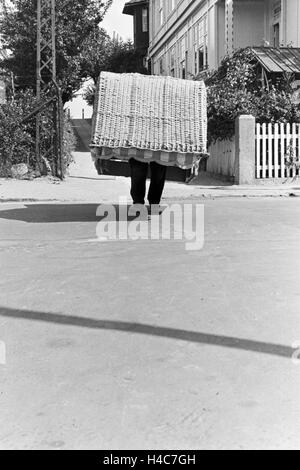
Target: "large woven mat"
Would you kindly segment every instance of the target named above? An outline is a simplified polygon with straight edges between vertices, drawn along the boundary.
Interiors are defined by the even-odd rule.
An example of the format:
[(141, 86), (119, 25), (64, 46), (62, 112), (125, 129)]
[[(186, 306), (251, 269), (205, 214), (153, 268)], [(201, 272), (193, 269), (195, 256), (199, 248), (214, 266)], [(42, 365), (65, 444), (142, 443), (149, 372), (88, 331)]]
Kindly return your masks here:
[(145, 150), (184, 153), (201, 154), (206, 152), (207, 119), (206, 90), (203, 82), (176, 79), (171, 77), (147, 76), (136, 74), (116, 74), (105, 72), (100, 75), (94, 112), (91, 148), (99, 147), (118, 148), (133, 148)]

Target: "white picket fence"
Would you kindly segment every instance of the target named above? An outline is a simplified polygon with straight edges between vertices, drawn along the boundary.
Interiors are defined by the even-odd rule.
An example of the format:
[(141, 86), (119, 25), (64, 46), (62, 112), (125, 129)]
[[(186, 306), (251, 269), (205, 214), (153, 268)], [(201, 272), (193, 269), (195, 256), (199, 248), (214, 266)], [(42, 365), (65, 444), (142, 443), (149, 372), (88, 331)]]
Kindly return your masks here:
[(294, 123), (293, 125), (280, 123), (281, 124), (256, 124), (256, 178), (260, 179), (277, 178), (290, 178), (300, 176), (300, 168), (296, 165), (288, 166), (287, 161), (292, 151), (299, 163), (300, 161), (300, 124)]

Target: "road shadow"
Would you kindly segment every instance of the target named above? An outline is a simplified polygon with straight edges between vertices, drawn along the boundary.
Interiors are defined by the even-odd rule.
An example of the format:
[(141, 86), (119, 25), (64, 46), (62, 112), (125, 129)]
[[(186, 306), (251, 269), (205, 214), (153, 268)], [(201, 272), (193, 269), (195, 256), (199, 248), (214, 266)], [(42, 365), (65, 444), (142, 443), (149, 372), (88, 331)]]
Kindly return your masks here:
[[(133, 215), (128, 215), (131, 205), (122, 205), (105, 203), (105, 204), (80, 203), (74, 204), (64, 204), (57, 203), (53, 204), (26, 204), (21, 207), (14, 207), (10, 209), (0, 210), (0, 219), (20, 221), (28, 223), (58, 223), (81, 222), (98, 222), (110, 215), (110, 221), (120, 222), (126, 220), (129, 222), (135, 219), (139, 214)], [(145, 211), (141, 220), (147, 220), (147, 214)]]
[(200, 171), (199, 174), (191, 179), (190, 180), (188, 184), (191, 186), (206, 187), (210, 189), (228, 189), (228, 187), (232, 187), (234, 185), (233, 181), (229, 181), (225, 178), (220, 177), (218, 178), (210, 174), (205, 171)]
[(268, 343), (227, 336), (216, 335), (200, 332), (196, 332), (174, 328), (162, 327), (152, 325), (119, 321), (102, 320), (44, 312), (19, 310), (0, 307), (0, 316), (7, 318), (22, 319), (32, 321), (41, 322), (99, 330), (116, 331), (135, 334), (166, 338), (202, 344), (247, 351), (269, 355), (282, 357), (291, 359), (295, 350), (291, 347), (279, 344)]

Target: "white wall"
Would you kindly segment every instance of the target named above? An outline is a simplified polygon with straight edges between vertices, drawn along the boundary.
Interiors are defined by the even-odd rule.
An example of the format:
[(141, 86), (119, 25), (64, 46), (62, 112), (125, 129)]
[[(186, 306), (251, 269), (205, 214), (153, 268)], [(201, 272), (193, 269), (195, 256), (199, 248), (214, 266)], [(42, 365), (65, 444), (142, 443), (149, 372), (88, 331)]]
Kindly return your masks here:
[(218, 64), (220, 63), (226, 52), (225, 41), (225, 3), (221, 3), (218, 5), (217, 12), (217, 58)]
[(208, 64), (210, 69), (216, 69), (218, 66), (218, 51), (217, 34), (220, 34), (220, 32), (217, 32), (217, 20), (218, 22), (217, 6), (215, 5), (208, 10)]
[(249, 46), (262, 46), (265, 36), (265, 24), (264, 20), (265, 8), (265, 2), (262, 0), (254, 0), (250, 1), (236, 1), (234, 4), (234, 48), (241, 48)]
[[(265, 12), (265, 37), (273, 47), (273, 27), (276, 22), (280, 22), (280, 45), (285, 46), (300, 47), (300, 0), (265, 0), (266, 7)], [(281, 7), (281, 12), (277, 18), (275, 18), (275, 8)]]
[(300, 47), (300, 0), (283, 0), (283, 11), (285, 12), (283, 16), (283, 39), (284, 45), (288, 45), (292, 44), (293, 47)]

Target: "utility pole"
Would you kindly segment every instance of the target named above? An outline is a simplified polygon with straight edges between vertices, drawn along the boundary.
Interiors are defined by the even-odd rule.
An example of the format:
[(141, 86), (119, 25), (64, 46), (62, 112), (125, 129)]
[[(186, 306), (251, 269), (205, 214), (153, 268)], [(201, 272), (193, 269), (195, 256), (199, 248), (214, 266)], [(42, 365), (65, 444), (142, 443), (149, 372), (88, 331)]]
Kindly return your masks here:
[(56, 80), (56, 23), (55, 0), (37, 0), (37, 67), (36, 74), (37, 78), (36, 89), (36, 94), (38, 102), (47, 98), (53, 98), (53, 125), (50, 131), (50, 139), (51, 143), (50, 148), (44, 149), (41, 140), (41, 132), (43, 124), (42, 116), (44, 108), (37, 114), (36, 125), (36, 154), (38, 163), (40, 167), (48, 162), (47, 156), (53, 162), (52, 169), (56, 176), (63, 178), (63, 166), (62, 162), (63, 146), (63, 108), (61, 95), (61, 91)]

